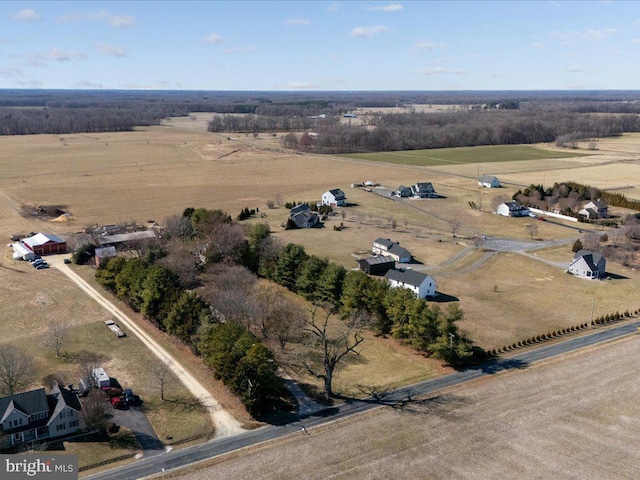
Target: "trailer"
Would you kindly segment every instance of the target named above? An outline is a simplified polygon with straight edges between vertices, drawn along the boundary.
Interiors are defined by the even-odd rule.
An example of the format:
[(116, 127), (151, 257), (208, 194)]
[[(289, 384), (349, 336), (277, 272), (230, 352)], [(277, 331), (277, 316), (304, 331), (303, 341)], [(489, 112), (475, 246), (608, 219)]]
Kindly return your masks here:
[(108, 328), (112, 330), (116, 337), (121, 338), (126, 336), (125, 332), (121, 330), (121, 328), (112, 320), (105, 320), (105, 324), (109, 327)]

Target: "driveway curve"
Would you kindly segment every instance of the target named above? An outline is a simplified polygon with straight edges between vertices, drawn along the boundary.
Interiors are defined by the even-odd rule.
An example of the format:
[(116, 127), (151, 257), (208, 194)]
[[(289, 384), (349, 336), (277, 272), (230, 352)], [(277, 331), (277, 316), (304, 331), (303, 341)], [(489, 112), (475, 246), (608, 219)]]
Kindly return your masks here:
[(215, 427), (215, 438), (221, 438), (231, 436), (245, 431), (236, 419), (226, 411), (204, 386), (161, 346), (145, 332), (129, 317), (92, 287), (83, 279), (69, 268), (63, 261), (64, 256), (51, 256), (46, 258), (51, 265), (59, 270), (99, 304), (115, 317), (145, 344), (161, 361), (165, 363), (208, 412)]

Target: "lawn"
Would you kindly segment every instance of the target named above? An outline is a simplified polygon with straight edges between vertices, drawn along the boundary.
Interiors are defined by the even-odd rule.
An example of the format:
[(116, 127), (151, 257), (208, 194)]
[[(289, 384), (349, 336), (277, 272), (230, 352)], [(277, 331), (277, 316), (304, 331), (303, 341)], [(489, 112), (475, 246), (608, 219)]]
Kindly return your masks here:
[(532, 146), (524, 145), (499, 145), (493, 146), (462, 147), (391, 152), (362, 153), (339, 155), (343, 157), (403, 165), (424, 166), (435, 166), (474, 163), (502, 162), (533, 160), (555, 158), (569, 158), (585, 156), (584, 152), (578, 153), (540, 149)]

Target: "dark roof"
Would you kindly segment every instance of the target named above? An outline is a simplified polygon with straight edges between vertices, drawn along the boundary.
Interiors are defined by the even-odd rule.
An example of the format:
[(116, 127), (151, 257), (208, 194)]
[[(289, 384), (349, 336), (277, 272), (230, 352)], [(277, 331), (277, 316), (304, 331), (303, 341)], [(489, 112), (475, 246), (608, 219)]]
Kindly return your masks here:
[(107, 258), (115, 256), (117, 254), (115, 246), (107, 246), (109, 247), (96, 248), (95, 251), (95, 256), (99, 258)]
[(66, 405), (75, 410), (79, 412), (83, 409), (82, 408), (78, 395), (68, 390), (61, 386), (58, 386), (60, 393), (63, 398)]
[(504, 204), (508, 207), (509, 211), (513, 211), (528, 210), (528, 209), (520, 204), (516, 201), (511, 201), (513, 202), (505, 202)]
[(395, 265), (395, 260), (393, 257), (389, 256), (384, 256), (380, 255), (382, 256), (370, 257), (358, 260), (358, 262), (364, 262), (370, 265), (382, 264), (389, 263), (394, 263)]
[(411, 270), (402, 271), (398, 270), (389, 270), (384, 276), (389, 280), (393, 280), (414, 286), (419, 287), (424, 281), (428, 276), (422, 273)]
[(608, 209), (608, 205), (604, 202), (599, 199), (598, 200), (594, 200), (589, 203), (593, 203), (598, 209)]
[(578, 250), (574, 255), (574, 262), (580, 259), (580, 258), (584, 258), (585, 261), (589, 267), (593, 271), (598, 270), (597, 266), (602, 260), (606, 261), (601, 254), (585, 250)]
[(309, 205), (303, 204), (293, 207), (290, 211), (290, 215), (292, 215), (292, 216), (296, 214), (310, 209)]
[(433, 186), (431, 182), (420, 182), (415, 184), (415, 189), (420, 192), (430, 192), (434, 191)]
[(406, 249), (402, 247), (399, 244), (395, 243), (387, 250), (390, 253), (394, 254), (401, 258), (408, 257), (406, 256), (410, 257), (412, 256), (410, 252)]
[(340, 189), (332, 189), (328, 191), (337, 199), (340, 197), (344, 198), (345, 197), (345, 193)]
[(11, 396), (0, 398), (0, 418), (4, 416), (12, 400), (15, 408), (27, 415), (31, 415), (40, 412), (49, 410), (46, 394), (44, 387), (36, 390), (15, 394)]
[(387, 249), (395, 245), (395, 242), (394, 242), (389, 239), (387, 239), (380, 237), (375, 240), (374, 241), (373, 243), (381, 245), (387, 248)]

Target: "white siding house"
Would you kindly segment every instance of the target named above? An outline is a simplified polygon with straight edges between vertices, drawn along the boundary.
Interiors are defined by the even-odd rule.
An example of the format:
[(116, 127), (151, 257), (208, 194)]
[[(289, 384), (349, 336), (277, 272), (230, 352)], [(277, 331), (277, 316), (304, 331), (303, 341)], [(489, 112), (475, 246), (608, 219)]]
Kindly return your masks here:
[(580, 250), (575, 253), (573, 262), (569, 266), (568, 272), (578, 277), (591, 279), (598, 278), (604, 278), (606, 273), (606, 259), (600, 254), (584, 250)]
[(378, 238), (373, 243), (372, 252), (377, 255), (392, 256), (396, 262), (405, 263), (411, 262), (412, 258), (412, 254), (406, 249), (400, 246), (399, 242), (390, 241), (390, 239)]
[(518, 217), (529, 216), (530, 212), (529, 209), (523, 206), (515, 201), (502, 203), (497, 209), (496, 213), (503, 216), (512, 217)]
[(344, 192), (340, 189), (333, 189), (325, 192), (322, 196), (322, 202), (321, 200), (322, 205), (326, 205), (334, 207), (335, 206), (346, 206), (346, 197)]
[(423, 298), (435, 296), (436, 292), (436, 281), (431, 277), (422, 273), (409, 270), (405, 271), (395, 270), (389, 270), (385, 275), (386, 278), (391, 288), (404, 288), (410, 290), (419, 298)]

